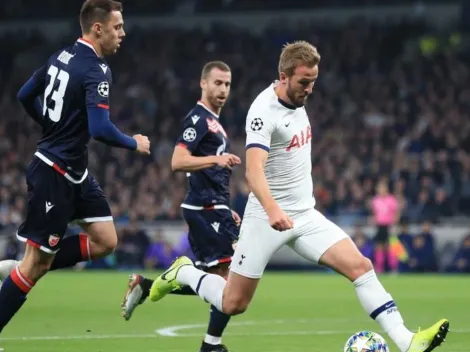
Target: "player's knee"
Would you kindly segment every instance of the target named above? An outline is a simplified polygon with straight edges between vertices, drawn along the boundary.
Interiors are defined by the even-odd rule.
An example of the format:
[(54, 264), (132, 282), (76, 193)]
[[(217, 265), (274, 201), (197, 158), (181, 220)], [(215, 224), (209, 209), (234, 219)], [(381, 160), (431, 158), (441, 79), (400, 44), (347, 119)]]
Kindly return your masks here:
[(109, 236), (105, 238), (100, 242), (101, 251), (101, 255), (104, 256), (108, 255), (112, 253), (113, 253), (117, 246), (118, 242), (117, 236)]
[(103, 257), (113, 253), (117, 246), (118, 240), (116, 232), (110, 233), (112, 232), (103, 232), (103, 236), (95, 236), (93, 239), (92, 256), (94, 259)]
[(237, 304), (233, 302), (224, 306), (224, 313), (231, 316), (241, 314), (245, 312), (247, 308), (248, 307), (242, 304)]
[(108, 254), (113, 252), (116, 248), (118, 244), (118, 239), (116, 234), (115, 236), (111, 236), (106, 240), (105, 244), (105, 248), (108, 253)]
[(85, 229), (92, 243), (92, 250), (91, 250), (93, 258), (99, 258), (111, 254), (115, 249), (117, 247), (118, 241), (116, 230), (112, 222), (99, 222), (88, 225)]
[(363, 256), (358, 256), (357, 260), (354, 261), (352, 267), (351, 265), (351, 270), (350, 277), (351, 281), (355, 281), (357, 279), (361, 276), (372, 270), (373, 270), (373, 265), (371, 261), (367, 258)]
[(249, 302), (241, 297), (228, 297), (228, 299), (224, 299), (223, 305), (223, 309), (224, 313), (225, 313), (232, 316), (233, 315), (238, 315), (243, 313), (247, 310)]
[(371, 260), (365, 257), (363, 257), (363, 269), (364, 273), (366, 273), (374, 269), (373, 264)]
[(92, 259), (98, 259), (106, 256), (114, 252), (114, 251), (117, 246), (117, 237), (111, 237), (107, 238), (102, 238), (97, 242), (92, 242), (91, 255)]

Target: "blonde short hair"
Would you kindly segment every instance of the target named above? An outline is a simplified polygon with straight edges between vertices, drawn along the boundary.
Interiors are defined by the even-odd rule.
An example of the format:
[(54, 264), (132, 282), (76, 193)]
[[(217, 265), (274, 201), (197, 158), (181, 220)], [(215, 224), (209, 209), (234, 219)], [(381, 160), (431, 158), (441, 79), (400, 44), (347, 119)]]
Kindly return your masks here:
[(304, 65), (308, 67), (312, 67), (318, 65), (320, 61), (321, 57), (317, 50), (315, 46), (305, 41), (296, 41), (292, 43), (287, 43), (283, 48), (280, 56), (278, 69), (279, 73), (284, 72), (290, 78), (294, 73), (295, 68), (299, 66)]

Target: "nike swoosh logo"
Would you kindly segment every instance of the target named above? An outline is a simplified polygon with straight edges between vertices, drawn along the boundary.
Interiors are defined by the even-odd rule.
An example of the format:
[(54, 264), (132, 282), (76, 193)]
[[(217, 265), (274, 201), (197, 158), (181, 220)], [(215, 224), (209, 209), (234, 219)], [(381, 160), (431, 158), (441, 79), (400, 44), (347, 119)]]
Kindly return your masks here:
[(174, 268), (169, 270), (168, 270), (161, 275), (162, 280), (166, 280), (165, 281), (167, 280), (166, 275), (172, 271), (174, 270)]
[[(166, 275), (174, 270), (178, 270), (179, 272), (179, 269), (185, 266), (189, 265), (191, 264), (185, 264), (183, 265), (182, 265), (178, 267), (170, 269), (165, 272), (161, 275), (161, 279), (166, 281), (167, 280)], [(177, 274), (176, 272), (175, 278), (176, 279)], [(175, 280), (174, 279), (172, 280), (171, 281)]]
[(285, 124), (285, 127), (288, 127), (290, 125), (290, 121), (288, 124)]
[(395, 304), (393, 303), (388, 303), (390, 304), (386, 304), (385, 307), (387, 309), (393, 306)]

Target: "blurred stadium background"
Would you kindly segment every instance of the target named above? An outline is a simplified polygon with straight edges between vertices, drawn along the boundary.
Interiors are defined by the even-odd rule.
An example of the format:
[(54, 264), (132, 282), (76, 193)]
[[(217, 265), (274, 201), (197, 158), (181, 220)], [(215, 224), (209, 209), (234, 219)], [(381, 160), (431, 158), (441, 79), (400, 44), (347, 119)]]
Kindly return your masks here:
[[(185, 175), (171, 173), (170, 158), (182, 118), (199, 97), (199, 74), (204, 62), (215, 59), (225, 60), (233, 69), (233, 86), (230, 99), (222, 113), (222, 121), (232, 139), (235, 153), (243, 157), (245, 115), (252, 99), (277, 76), (277, 61), (282, 44), (303, 38), (315, 44), (322, 56), (320, 76), (313, 96), (307, 106), (313, 130), (313, 176), (318, 207), (329, 217), (348, 230), (364, 253), (376, 262), (379, 271), (470, 272), (470, 40), (470, 1), (396, 0), (140, 0), (123, 1), (127, 37), (118, 55), (109, 59), (114, 75), (111, 102), (112, 119), (123, 131), (148, 134), (152, 142), (152, 156), (148, 158), (93, 142), (90, 148), (90, 169), (99, 180), (109, 199), (119, 229), (120, 243), (117, 252), (99, 263), (87, 264), (88, 268), (149, 269), (165, 267), (176, 255), (188, 252), (184, 223), (181, 218), (180, 205), (185, 193)], [(15, 240), (15, 232), (23, 217), (27, 198), (24, 171), (33, 153), (40, 132), (37, 125), (25, 115), (16, 100), (18, 88), (54, 50), (75, 40), (79, 35), (78, 14), (82, 1), (32, 0), (2, 0), (0, 7), (0, 156), (0, 258), (19, 258), (24, 248)], [(383, 183), (400, 205), (399, 223), (390, 227), (389, 246), (376, 248), (377, 229), (371, 205), (379, 183)], [(248, 193), (242, 166), (236, 170), (232, 182), (233, 208), (242, 215)], [(283, 249), (272, 260), (271, 269), (313, 269), (288, 249)], [(79, 231), (72, 225), (70, 233)]]

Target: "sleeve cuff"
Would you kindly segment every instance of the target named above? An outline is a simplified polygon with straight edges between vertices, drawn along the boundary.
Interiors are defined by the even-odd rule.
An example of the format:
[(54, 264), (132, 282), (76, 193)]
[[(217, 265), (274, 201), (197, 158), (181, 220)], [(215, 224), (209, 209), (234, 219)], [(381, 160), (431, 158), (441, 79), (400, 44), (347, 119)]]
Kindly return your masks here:
[(181, 142), (177, 143), (177, 146), (187, 149), (188, 149), (188, 145), (185, 144)]
[(262, 144), (256, 143), (251, 143), (247, 145), (246, 144), (245, 150), (247, 150), (251, 148), (259, 148), (264, 150), (268, 152), (270, 151), (270, 148)]

